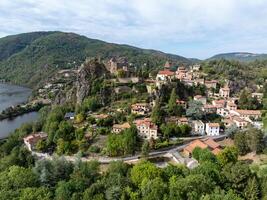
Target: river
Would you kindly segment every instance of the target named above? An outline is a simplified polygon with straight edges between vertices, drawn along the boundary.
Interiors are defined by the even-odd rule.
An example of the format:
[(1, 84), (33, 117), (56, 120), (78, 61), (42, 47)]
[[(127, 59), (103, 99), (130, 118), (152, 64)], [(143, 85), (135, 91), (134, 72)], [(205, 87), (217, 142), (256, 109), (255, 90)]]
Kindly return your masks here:
[[(25, 102), (26, 102), (31, 93), (31, 89), (26, 88), (24, 87), (13, 85), (0, 83), (0, 112), (6, 108), (15, 105)], [(6, 137), (17, 128), (18, 128), (24, 123), (34, 121), (37, 117), (38, 116), (37, 112), (34, 112), (26, 114), (17, 117), (11, 120), (8, 119), (0, 121), (0, 138), (2, 138)]]

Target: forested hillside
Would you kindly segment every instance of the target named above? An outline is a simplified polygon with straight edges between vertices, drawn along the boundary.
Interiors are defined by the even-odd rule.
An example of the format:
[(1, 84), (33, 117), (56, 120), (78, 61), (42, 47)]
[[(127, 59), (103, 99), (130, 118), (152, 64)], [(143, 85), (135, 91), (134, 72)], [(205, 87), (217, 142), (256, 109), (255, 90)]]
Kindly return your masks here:
[(216, 60), (221, 59), (232, 60), (244, 62), (249, 62), (259, 60), (266, 60), (267, 58), (267, 54), (257, 54), (242, 52), (236, 52), (232, 53), (226, 53), (218, 54), (208, 59), (209, 60)]
[(49, 75), (58, 69), (72, 68), (79, 65), (81, 63), (88, 57), (99, 57), (106, 59), (115, 56), (124, 56), (137, 67), (141, 66), (145, 63), (150, 66), (156, 66), (164, 63), (168, 59), (177, 62), (187, 63), (191, 61), (183, 57), (152, 50), (146, 50), (126, 45), (120, 45), (92, 39), (72, 33), (54, 32), (35, 32), (6, 37), (0, 39), (0, 79), (4, 79), (10, 82), (32, 86), (41, 81), (46, 79)]

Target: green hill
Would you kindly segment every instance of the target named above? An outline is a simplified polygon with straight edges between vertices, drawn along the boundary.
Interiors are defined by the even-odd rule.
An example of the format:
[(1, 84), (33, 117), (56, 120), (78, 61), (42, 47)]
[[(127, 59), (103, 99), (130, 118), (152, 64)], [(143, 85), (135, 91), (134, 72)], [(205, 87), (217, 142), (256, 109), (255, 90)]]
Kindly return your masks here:
[(151, 66), (157, 66), (163, 64), (167, 59), (179, 63), (188, 63), (191, 61), (181, 56), (163, 53), (159, 51), (142, 49), (126, 45), (113, 44), (98, 40), (92, 39), (72, 33), (54, 32), (34, 32), (32, 33), (27, 33), (5, 37), (0, 39), (0, 79), (4, 79), (19, 84), (33, 86), (42, 81), (57, 70), (61, 69), (70, 68), (77, 66), (84, 61), (86, 57), (92, 57), (99, 56), (105, 59), (107, 59), (113, 56), (124, 56), (128, 58), (129, 62), (133, 63), (137, 67), (147, 63)]
[(251, 62), (257, 60), (267, 60), (267, 54), (256, 54), (244, 52), (236, 52), (232, 53), (228, 53), (218, 54), (208, 59), (209, 60), (216, 60), (220, 59), (231, 60), (235, 60), (243, 62)]

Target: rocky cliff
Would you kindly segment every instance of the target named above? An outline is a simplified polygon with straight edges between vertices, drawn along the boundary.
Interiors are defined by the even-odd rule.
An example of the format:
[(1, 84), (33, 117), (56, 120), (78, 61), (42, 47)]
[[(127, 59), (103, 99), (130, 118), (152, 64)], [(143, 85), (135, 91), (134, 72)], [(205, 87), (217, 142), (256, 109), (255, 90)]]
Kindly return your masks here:
[(76, 99), (78, 104), (79, 104), (83, 101), (86, 96), (90, 95), (90, 93), (92, 89), (92, 82), (96, 79), (105, 76), (107, 77), (109, 74), (104, 64), (95, 59), (91, 60), (88, 60), (84, 63), (82, 65), (79, 69), (78, 71), (76, 85)]
[(72, 103), (76, 103), (80, 104), (85, 98), (91, 94), (92, 88), (92, 84), (95, 80), (99, 78), (104, 77), (108, 78), (109, 77), (109, 73), (106, 68), (104, 64), (100, 62), (96, 59), (92, 59), (90, 60), (86, 60), (79, 68), (72, 81), (70, 81), (66, 84), (64, 84), (64, 87), (57, 93), (55, 98), (53, 101), (54, 104)]

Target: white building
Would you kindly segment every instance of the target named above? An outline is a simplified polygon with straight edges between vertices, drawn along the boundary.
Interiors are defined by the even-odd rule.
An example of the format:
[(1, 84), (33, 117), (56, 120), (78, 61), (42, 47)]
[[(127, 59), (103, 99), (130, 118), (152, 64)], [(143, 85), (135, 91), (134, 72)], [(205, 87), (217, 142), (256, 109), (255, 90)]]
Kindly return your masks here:
[(136, 125), (138, 132), (139, 136), (143, 138), (144, 139), (152, 139), (150, 138), (157, 139), (158, 137), (158, 129), (157, 125), (152, 122), (150, 118), (146, 118), (139, 120), (135, 120), (134, 123)]
[(175, 73), (169, 70), (163, 70), (159, 71), (156, 77), (156, 80), (159, 81), (167, 81), (171, 80), (175, 78)]
[(220, 127), (219, 123), (206, 123), (206, 132), (208, 136), (217, 136), (219, 135)]
[(192, 134), (195, 135), (205, 135), (205, 124), (200, 120), (195, 120), (193, 121), (192, 122)]

